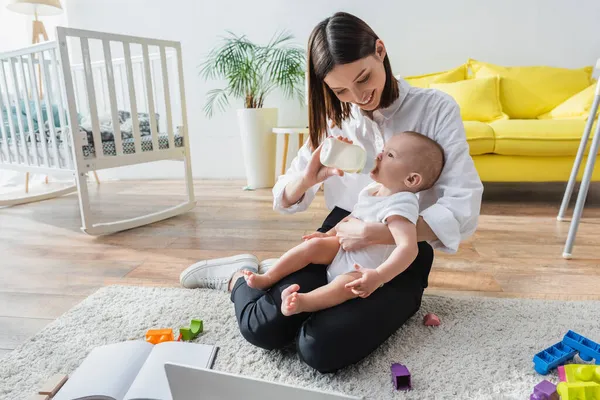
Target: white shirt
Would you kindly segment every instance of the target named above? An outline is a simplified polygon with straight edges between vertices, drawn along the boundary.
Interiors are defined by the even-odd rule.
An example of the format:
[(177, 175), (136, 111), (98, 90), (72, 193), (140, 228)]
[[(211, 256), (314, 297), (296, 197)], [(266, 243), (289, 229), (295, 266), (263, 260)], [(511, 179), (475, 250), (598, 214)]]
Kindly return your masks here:
[[(372, 195), (382, 186), (378, 183), (373, 183), (361, 191), (357, 203), (350, 215), (365, 222), (374, 222), (387, 223), (387, 218), (394, 215), (402, 216), (415, 225), (419, 216), (419, 202), (416, 194), (409, 192), (400, 192), (387, 196), (376, 196)], [(362, 249), (348, 252), (340, 248), (327, 270), (328, 281), (331, 282), (337, 276), (354, 271), (354, 263), (368, 269), (374, 269), (380, 266), (391, 254), (395, 250), (396, 245), (372, 245)]]
[[(364, 115), (358, 106), (352, 105), (352, 117), (344, 121), (341, 129), (336, 127), (329, 129), (328, 135), (347, 137), (365, 148), (369, 157), (375, 157), (383, 148), (385, 141), (395, 134), (405, 131), (414, 131), (430, 137), (443, 147), (445, 155), (445, 165), (439, 180), (431, 189), (419, 193), (420, 214), (440, 240), (429, 242), (434, 248), (453, 253), (457, 251), (461, 241), (473, 234), (478, 223), (483, 187), (471, 157), (458, 105), (451, 96), (437, 90), (416, 88), (399, 78), (399, 98), (388, 108), (374, 111), (372, 120)], [(351, 211), (357, 201), (360, 191), (373, 181), (368, 174), (344, 174), (344, 177), (332, 176), (324, 182), (326, 206), (332, 210), (335, 206)], [(284, 208), (282, 202), (285, 185), (302, 176), (311, 156), (308, 140), (298, 153), (287, 172), (279, 178), (273, 189), (274, 209), (284, 213), (293, 213), (307, 209), (318, 191), (318, 184), (308, 190), (300, 203)]]

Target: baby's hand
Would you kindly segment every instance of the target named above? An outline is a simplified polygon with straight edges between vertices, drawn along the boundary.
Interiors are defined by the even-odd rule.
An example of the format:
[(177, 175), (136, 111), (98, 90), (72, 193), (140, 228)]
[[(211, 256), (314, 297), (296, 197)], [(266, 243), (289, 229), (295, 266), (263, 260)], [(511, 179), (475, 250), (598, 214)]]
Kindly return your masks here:
[(349, 289), (356, 295), (362, 298), (366, 298), (382, 285), (384, 283), (380, 275), (377, 270), (373, 269), (365, 269), (356, 263), (354, 266), (357, 272), (359, 272), (362, 276), (353, 281), (346, 284), (345, 287)]
[(308, 235), (304, 235), (302, 238), (304, 241), (309, 240), (315, 238), (325, 238), (330, 236), (325, 233), (319, 232), (315, 232)]

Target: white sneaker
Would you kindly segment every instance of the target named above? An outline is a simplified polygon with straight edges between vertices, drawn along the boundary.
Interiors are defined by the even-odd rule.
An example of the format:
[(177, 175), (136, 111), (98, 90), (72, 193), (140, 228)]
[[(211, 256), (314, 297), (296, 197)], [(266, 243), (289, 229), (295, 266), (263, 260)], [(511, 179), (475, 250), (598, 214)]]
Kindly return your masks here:
[(216, 259), (206, 260), (200, 261), (185, 269), (180, 275), (180, 282), (183, 287), (192, 289), (195, 288), (204, 288), (228, 291), (228, 287), (231, 279), (235, 272), (242, 270), (248, 270), (258, 273), (258, 260), (253, 254), (241, 254), (239, 255)]
[(258, 265), (258, 272), (259, 274), (263, 274), (267, 272), (279, 259), (277, 258), (270, 258), (272, 259), (268, 259), (261, 261)]

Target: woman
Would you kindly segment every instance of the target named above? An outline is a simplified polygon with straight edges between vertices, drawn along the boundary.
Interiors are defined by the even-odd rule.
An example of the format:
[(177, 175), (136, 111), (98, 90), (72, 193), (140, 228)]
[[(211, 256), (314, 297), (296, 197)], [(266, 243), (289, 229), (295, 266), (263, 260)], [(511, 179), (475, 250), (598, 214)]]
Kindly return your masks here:
[[(322, 372), (332, 372), (361, 360), (373, 351), (418, 311), (433, 261), (433, 248), (455, 253), (461, 240), (472, 234), (477, 224), (483, 188), (471, 158), (458, 106), (449, 96), (434, 90), (412, 88), (404, 81), (393, 76), (385, 46), (365, 22), (347, 13), (338, 13), (318, 24), (311, 34), (308, 45), (310, 141), (302, 147), (286, 174), (281, 176), (273, 189), (274, 209), (286, 213), (300, 212), (308, 208), (323, 181), (326, 203), (331, 212), (318, 231), (326, 232), (347, 216), (356, 202), (358, 193), (371, 182), (369, 174), (347, 174), (321, 165), (319, 158), (321, 141), (328, 135), (340, 136), (363, 146), (371, 157), (375, 157), (391, 135), (405, 131), (416, 131), (437, 141), (444, 148), (446, 164), (436, 186), (419, 194), (420, 216), (417, 225), (420, 252), (412, 265), (404, 272), (366, 298), (357, 298), (326, 310), (287, 317), (281, 314), (281, 292), (293, 283), (299, 284), (301, 292), (308, 292), (327, 283), (326, 266), (311, 265), (285, 278), (266, 291), (249, 288), (239, 271), (244, 268), (256, 269), (256, 260), (251, 256), (240, 256), (197, 263), (182, 273), (181, 282), (184, 287), (208, 287), (230, 289), (241, 333), (252, 344), (267, 349), (281, 348), (295, 341), (299, 356), (305, 363)], [(386, 225), (350, 219), (336, 226), (342, 248), (350, 251), (374, 244), (395, 244)]]

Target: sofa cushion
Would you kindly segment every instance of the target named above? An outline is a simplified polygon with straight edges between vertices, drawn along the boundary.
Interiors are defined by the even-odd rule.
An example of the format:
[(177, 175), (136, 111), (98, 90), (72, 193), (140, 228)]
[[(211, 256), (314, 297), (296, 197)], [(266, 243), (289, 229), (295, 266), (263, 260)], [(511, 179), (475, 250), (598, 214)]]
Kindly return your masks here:
[(448, 83), (460, 81), (467, 79), (467, 65), (465, 64), (448, 71), (439, 72), (416, 76), (409, 76), (402, 78), (405, 80), (412, 86), (423, 88), (429, 88), (430, 83)]
[(503, 110), (511, 119), (531, 119), (536, 118), (540, 115), (548, 112), (565, 100), (589, 86), (591, 81), (592, 66), (578, 69), (572, 69), (542, 66), (506, 67), (469, 59), (469, 63), (475, 78), (494, 76), (501, 76), (500, 91), (500, 97), (502, 104)]
[[(490, 124), (494, 131), (495, 141), (494, 153), (502, 155), (531, 156), (571, 156), (576, 154), (586, 124), (586, 120), (566, 119), (564, 120), (511, 120), (497, 121)], [(591, 137), (588, 143), (588, 149), (591, 142)]]
[(464, 121), (464, 125), (468, 144), (469, 144), (471, 155), (481, 155), (491, 153), (494, 151), (494, 131), (488, 124), (476, 121)]
[(452, 96), (459, 106), (462, 119), (466, 121), (475, 121), (488, 122), (509, 118), (502, 111), (499, 95), (499, 82), (500, 78), (494, 76), (492, 77), (466, 80), (452, 83), (432, 83), (429, 88), (440, 90)]
[(557, 106), (549, 112), (537, 117), (539, 119), (587, 119), (590, 113), (596, 90), (596, 82), (585, 89), (574, 95)]

